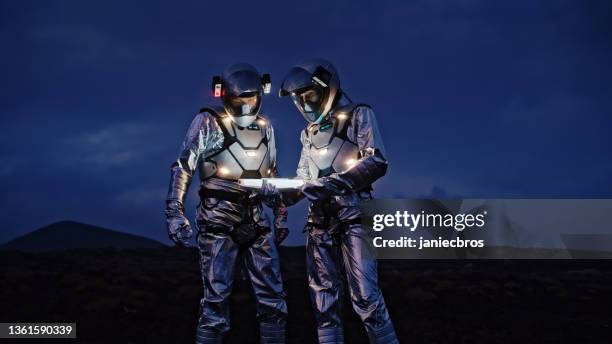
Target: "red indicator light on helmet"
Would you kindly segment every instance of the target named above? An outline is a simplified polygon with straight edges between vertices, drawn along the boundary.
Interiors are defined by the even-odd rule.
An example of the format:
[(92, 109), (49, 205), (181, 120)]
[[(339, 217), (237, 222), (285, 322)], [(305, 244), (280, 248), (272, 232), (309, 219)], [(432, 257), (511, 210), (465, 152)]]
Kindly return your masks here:
[(212, 88), (214, 97), (217, 98), (221, 97), (223, 95), (222, 92), (222, 84), (223, 84), (222, 80), (220, 76), (214, 76), (212, 80)]

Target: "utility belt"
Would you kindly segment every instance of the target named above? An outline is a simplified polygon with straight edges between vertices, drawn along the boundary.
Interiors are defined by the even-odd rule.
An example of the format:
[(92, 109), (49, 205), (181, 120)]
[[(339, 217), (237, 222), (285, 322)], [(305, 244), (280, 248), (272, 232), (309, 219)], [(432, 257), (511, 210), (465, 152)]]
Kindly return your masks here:
[(332, 229), (341, 226), (345, 226), (347, 227), (351, 225), (357, 224), (361, 224), (362, 223), (362, 219), (363, 218), (359, 217), (345, 221), (342, 221), (336, 220), (332, 222), (331, 219), (326, 217), (324, 223), (307, 222), (306, 227), (307, 228), (310, 226), (319, 229), (330, 229), (330, 224)]
[(205, 231), (211, 233), (229, 235), (235, 243), (237, 243), (240, 248), (245, 248), (254, 244), (259, 237), (271, 231), (270, 227), (263, 227), (252, 221), (246, 222), (239, 223), (230, 228), (224, 227), (207, 226)]
[(254, 197), (247, 193), (232, 192), (220, 189), (212, 189), (201, 187), (199, 191), (199, 195), (201, 199), (209, 198), (213, 198), (228, 201), (234, 203), (241, 204), (246, 206), (255, 205), (261, 202), (260, 201), (259, 197)]
[(356, 224), (361, 224), (363, 218), (359, 217), (345, 221), (341, 221), (334, 219), (335, 221), (330, 224), (331, 221), (326, 216), (325, 223), (322, 224), (308, 221), (304, 229), (304, 232), (314, 229), (325, 230), (331, 237), (332, 243), (337, 246), (341, 245), (343, 237), (350, 226)]
[[(323, 200), (312, 202), (310, 210), (316, 215), (313, 216), (323, 219), (322, 223), (307, 222), (307, 225), (317, 228), (327, 228), (342, 225), (361, 224), (361, 216), (350, 220), (342, 221), (337, 217), (342, 208), (349, 206), (359, 206), (358, 204), (350, 203), (356, 200), (351, 200), (347, 204), (345, 196), (327, 198)], [(360, 191), (350, 195), (357, 197), (356, 203), (373, 199), (372, 195), (370, 191)]]
[(252, 218), (252, 206), (260, 203), (259, 197), (252, 197), (247, 193), (240, 193), (217, 189), (209, 189), (202, 187), (199, 192), (201, 199), (208, 198), (213, 198), (239, 204), (245, 206), (246, 213), (244, 217), (244, 221), (236, 224), (232, 227), (206, 225), (206, 232), (217, 234), (227, 234), (242, 248), (250, 246), (262, 235), (269, 232), (271, 228), (258, 225)]

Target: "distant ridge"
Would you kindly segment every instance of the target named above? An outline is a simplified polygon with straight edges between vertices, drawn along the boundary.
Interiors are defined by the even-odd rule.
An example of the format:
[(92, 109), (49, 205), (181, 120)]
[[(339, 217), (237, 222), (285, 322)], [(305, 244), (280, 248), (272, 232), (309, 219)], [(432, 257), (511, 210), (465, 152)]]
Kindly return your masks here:
[(0, 250), (39, 251), (51, 251), (71, 249), (114, 248), (158, 248), (167, 246), (160, 242), (144, 237), (73, 221), (61, 221), (43, 227), (24, 235), (14, 239), (0, 246)]

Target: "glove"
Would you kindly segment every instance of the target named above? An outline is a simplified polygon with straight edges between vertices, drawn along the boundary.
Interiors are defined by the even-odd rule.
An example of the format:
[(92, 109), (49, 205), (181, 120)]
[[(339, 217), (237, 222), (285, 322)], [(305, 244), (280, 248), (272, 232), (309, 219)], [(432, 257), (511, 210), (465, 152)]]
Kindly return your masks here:
[(273, 210), (275, 216), (274, 220), (275, 236), (275, 242), (278, 246), (286, 239), (289, 233), (289, 229), (287, 227), (287, 223), (288, 211), (286, 207), (277, 205)]
[(361, 158), (349, 169), (339, 174), (332, 174), (330, 177), (338, 180), (347, 185), (349, 190), (358, 191), (364, 189), (386, 174), (388, 164), (386, 160), (379, 149), (370, 147), (360, 151)]
[(176, 161), (171, 167), (171, 175), (170, 184), (166, 201), (166, 207), (165, 211), (168, 234), (170, 238), (177, 246), (186, 247), (190, 247), (189, 240), (193, 232), (188, 220), (184, 215), (184, 202), (191, 179), (191, 174), (182, 168), (181, 161)]
[(278, 246), (279, 245), (288, 237), (289, 233), (290, 232), (288, 228), (276, 228), (275, 235), (275, 242)]
[(169, 225), (169, 237), (177, 246), (182, 247), (192, 247), (188, 240), (191, 239), (193, 232), (189, 223), (187, 219), (183, 217), (177, 217), (170, 220), (169, 218), (168, 222), (172, 221), (173, 223)]
[(350, 187), (346, 184), (341, 181), (331, 177), (322, 177), (314, 180), (308, 181), (304, 181), (301, 191), (309, 200), (314, 202), (324, 200), (334, 196), (342, 195), (346, 194), (350, 192)]
[(184, 247), (190, 247), (189, 239), (191, 239), (193, 232), (188, 219), (184, 216), (181, 204), (177, 201), (169, 201), (165, 210), (168, 234), (170, 238), (177, 246)]
[(319, 178), (311, 181), (305, 181), (302, 191), (304, 195), (312, 201), (320, 201), (331, 197), (344, 195), (364, 189), (381, 177), (385, 175), (387, 170), (387, 162), (378, 149), (372, 148), (367, 148), (360, 152), (361, 157), (357, 163), (347, 170), (341, 173), (334, 173), (326, 177)]
[(281, 197), (280, 193), (277, 189), (272, 183), (268, 183), (266, 179), (263, 179), (261, 188), (257, 191), (257, 197), (265, 204), (270, 208), (277, 206), (280, 202)]

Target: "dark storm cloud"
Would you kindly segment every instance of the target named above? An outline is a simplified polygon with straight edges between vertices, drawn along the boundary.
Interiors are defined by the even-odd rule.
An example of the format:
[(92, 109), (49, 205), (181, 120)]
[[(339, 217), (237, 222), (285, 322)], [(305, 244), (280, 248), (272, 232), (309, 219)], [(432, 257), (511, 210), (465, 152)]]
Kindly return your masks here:
[[(0, 37), (2, 41), (0, 91), (0, 114), (2, 121), (0, 180), (3, 186), (0, 242), (57, 219), (69, 218), (165, 239), (162, 209), (170, 162), (174, 159), (189, 122), (199, 107), (211, 101), (208, 90), (211, 75), (220, 73), (226, 65), (244, 60), (271, 74), (276, 87), (292, 63), (309, 56), (323, 56), (333, 61), (340, 71), (344, 88), (356, 100), (374, 105), (391, 165), (388, 176), (377, 184), (377, 196), (434, 197), (608, 197), (612, 194), (609, 129), (612, 125), (612, 106), (609, 96), (612, 87), (610, 5), (604, 1), (427, 1), (392, 2), (316, 1), (306, 3), (208, 2), (81, 2), (77, 1), (3, 2), (0, 14)], [(292, 176), (299, 154), (298, 135), (305, 122), (288, 101), (271, 96), (265, 99), (264, 108), (276, 128), (282, 172)], [(292, 211), (292, 243), (300, 243), (304, 206)], [(188, 208), (192, 212), (198, 200), (192, 187)]]

